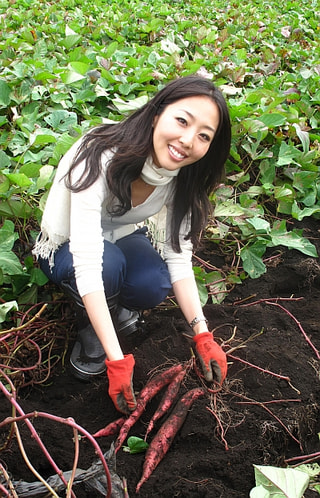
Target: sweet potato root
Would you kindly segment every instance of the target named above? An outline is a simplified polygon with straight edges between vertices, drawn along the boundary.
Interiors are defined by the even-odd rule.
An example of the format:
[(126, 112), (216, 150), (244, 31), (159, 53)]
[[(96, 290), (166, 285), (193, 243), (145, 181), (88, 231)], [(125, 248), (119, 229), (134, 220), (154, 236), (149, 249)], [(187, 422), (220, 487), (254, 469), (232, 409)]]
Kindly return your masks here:
[(108, 424), (107, 426), (93, 434), (93, 437), (97, 437), (110, 436), (116, 435), (119, 433), (120, 429), (126, 420), (126, 417), (122, 417)]
[(142, 476), (136, 487), (136, 492), (138, 493), (143, 483), (147, 481), (157, 466), (161, 461), (169, 449), (174, 438), (186, 419), (187, 414), (194, 401), (205, 394), (205, 390), (202, 388), (194, 388), (188, 392), (178, 401), (171, 414), (161, 427), (156, 435), (151, 442), (145, 456), (145, 461), (143, 467), (143, 471)]
[(161, 372), (151, 379), (141, 391), (137, 399), (137, 405), (134, 411), (129, 416), (121, 428), (117, 439), (115, 443), (115, 453), (119, 450), (126, 438), (130, 429), (137, 421), (143, 413), (148, 402), (166, 385), (167, 385), (182, 371), (187, 369), (187, 365), (179, 363), (162, 372)]
[(188, 370), (182, 370), (172, 381), (169, 385), (161, 400), (158, 408), (155, 412), (148, 425), (145, 436), (145, 441), (148, 435), (153, 429), (155, 423), (166, 413), (167, 413), (173, 404), (177, 396), (182, 382)]

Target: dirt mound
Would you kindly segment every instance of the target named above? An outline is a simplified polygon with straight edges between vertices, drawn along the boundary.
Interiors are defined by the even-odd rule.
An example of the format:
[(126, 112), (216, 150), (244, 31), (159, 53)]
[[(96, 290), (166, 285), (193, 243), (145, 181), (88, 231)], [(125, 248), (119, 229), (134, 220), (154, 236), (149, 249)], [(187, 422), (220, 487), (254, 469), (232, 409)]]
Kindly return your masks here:
[[(138, 494), (142, 497), (226, 497), (247, 497), (254, 484), (253, 464), (281, 466), (289, 458), (319, 451), (320, 411), (320, 362), (313, 347), (320, 351), (319, 325), (320, 321), (320, 266), (317, 260), (308, 258), (297, 252), (284, 250), (268, 269), (267, 274), (256, 280), (247, 280), (233, 290), (222, 305), (207, 305), (205, 313), (218, 341), (224, 343), (229, 355), (229, 369), (224, 388), (220, 393), (197, 400), (188, 414), (186, 421), (165, 457)], [(77, 423), (92, 433), (119, 417), (107, 394), (107, 385), (103, 375), (90, 384), (81, 383), (70, 376), (67, 366), (56, 369), (49, 385), (19, 392), (19, 403), (26, 412), (43, 411), (65, 417), (73, 417)], [(144, 385), (152, 371), (190, 357), (190, 345), (182, 333), (188, 331), (179, 309), (164, 306), (146, 315), (147, 335), (133, 349), (136, 361), (134, 384), (138, 392)], [(73, 464), (74, 447), (70, 428), (39, 418), (33, 421), (53, 457), (63, 470), (70, 470)], [(117, 475), (127, 478), (129, 495), (135, 496), (135, 487), (141, 476), (144, 454), (131, 455), (120, 450), (117, 455)], [(23, 461), (16, 440), (9, 449), (1, 453), (0, 458), (14, 479), (35, 480)], [(21, 431), (27, 453), (34, 466), (44, 476), (52, 475), (52, 470), (25, 427), (21, 424)], [(148, 406), (142, 418), (129, 434), (144, 437), (147, 424), (159, 402), (160, 394)], [(79, 468), (88, 469), (96, 457), (90, 444), (83, 439), (80, 445)], [(199, 379), (193, 371), (181, 388), (181, 394), (199, 383)], [(0, 416), (1, 420), (12, 413), (9, 403), (1, 397)], [(308, 233), (320, 252), (319, 233), (315, 222)], [(100, 439), (99, 443), (103, 451), (107, 451), (114, 437)], [(77, 496), (96, 496), (92, 491), (75, 489)], [(202, 254), (207, 260), (214, 255), (209, 252)], [(317, 495), (307, 490), (305, 497)]]

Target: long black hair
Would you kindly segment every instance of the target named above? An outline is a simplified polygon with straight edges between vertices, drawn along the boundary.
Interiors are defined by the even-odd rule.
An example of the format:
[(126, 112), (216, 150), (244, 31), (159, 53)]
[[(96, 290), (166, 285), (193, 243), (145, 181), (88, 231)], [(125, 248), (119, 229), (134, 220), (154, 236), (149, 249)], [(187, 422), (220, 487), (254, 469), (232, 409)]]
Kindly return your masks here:
[[(155, 116), (159, 116), (167, 106), (181, 99), (197, 96), (207, 96), (219, 107), (219, 123), (218, 128), (207, 152), (198, 162), (182, 167), (177, 177), (174, 199), (174, 214), (172, 218), (171, 237), (171, 243), (174, 250), (180, 253), (179, 231), (182, 220), (187, 214), (191, 213), (191, 229), (186, 238), (191, 240), (194, 246), (198, 245), (200, 233), (205, 227), (211, 207), (208, 197), (219, 182), (224, 172), (224, 165), (229, 154), (231, 141), (231, 130), (229, 112), (224, 98), (220, 90), (209, 80), (195, 75), (177, 79), (169, 83), (147, 103), (124, 120), (116, 124), (99, 126), (87, 133), (83, 139), (68, 173), (66, 181), (68, 188), (74, 192), (78, 192), (87, 188), (95, 182), (101, 173), (102, 168), (101, 157), (104, 152), (110, 149), (115, 152), (107, 168), (107, 181), (110, 191), (117, 200), (117, 205), (110, 214), (116, 216), (124, 215), (131, 207), (131, 183), (139, 177), (147, 157), (153, 153), (153, 125)], [(72, 171), (84, 159), (87, 165), (77, 183), (72, 183)]]

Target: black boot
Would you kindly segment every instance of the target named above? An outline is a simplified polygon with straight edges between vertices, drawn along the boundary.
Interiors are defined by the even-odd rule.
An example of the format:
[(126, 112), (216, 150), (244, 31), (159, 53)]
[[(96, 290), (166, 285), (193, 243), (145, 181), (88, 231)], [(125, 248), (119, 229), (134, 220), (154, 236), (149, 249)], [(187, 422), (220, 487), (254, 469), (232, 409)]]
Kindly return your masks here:
[(70, 360), (71, 370), (74, 376), (84, 381), (88, 381), (95, 376), (104, 373), (106, 368), (105, 365), (106, 354), (90, 322), (86, 327), (78, 331), (77, 338), (71, 353)]
[[(75, 302), (77, 306), (76, 314), (78, 334), (70, 356), (71, 373), (77, 378), (84, 381), (88, 381), (95, 376), (103, 373), (106, 369), (105, 363), (106, 355), (103, 347), (90, 322), (80, 295), (68, 281), (64, 281), (60, 284), (63, 289)], [(115, 308), (116, 302), (116, 297), (110, 299), (109, 308)]]
[(115, 326), (119, 342), (124, 352), (130, 352), (134, 346), (137, 346), (144, 337), (145, 324), (142, 312), (140, 311), (130, 310), (119, 305), (116, 309), (114, 319)]
[[(106, 369), (105, 363), (106, 355), (104, 350), (91, 324), (89, 322), (84, 328), (80, 328), (74, 345), (71, 353), (70, 360), (71, 370), (74, 376), (84, 381), (88, 381), (95, 376), (104, 373)], [(130, 351), (134, 340), (141, 330), (143, 322), (138, 311), (131, 311), (125, 308), (116, 308), (110, 310), (111, 314), (116, 316), (112, 319), (115, 323), (116, 331), (121, 347), (126, 351)]]
[[(75, 301), (77, 305), (77, 311), (78, 333), (70, 358), (71, 370), (74, 376), (84, 381), (88, 381), (93, 377), (103, 373), (106, 369), (105, 363), (106, 355), (104, 350), (89, 320), (80, 296), (68, 282), (62, 282), (61, 286)], [(144, 323), (141, 312), (136, 311), (132, 311), (117, 305), (117, 295), (107, 299), (108, 305), (114, 324), (120, 344), (123, 349), (128, 350), (132, 347), (134, 338), (141, 332)]]

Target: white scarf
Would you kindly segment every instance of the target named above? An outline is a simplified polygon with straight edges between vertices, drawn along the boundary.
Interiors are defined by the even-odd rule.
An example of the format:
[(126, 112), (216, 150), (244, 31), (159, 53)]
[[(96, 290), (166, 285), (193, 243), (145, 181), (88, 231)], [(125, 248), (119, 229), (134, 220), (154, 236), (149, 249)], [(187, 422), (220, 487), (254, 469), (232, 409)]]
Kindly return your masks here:
[[(164, 168), (157, 167), (154, 163), (151, 156), (147, 158), (140, 175), (143, 181), (152, 186), (161, 186), (169, 184), (178, 174), (181, 168), (172, 171)], [(153, 245), (160, 255), (163, 255), (164, 247), (166, 240), (166, 224), (167, 210), (165, 205), (159, 212), (146, 220), (145, 223), (148, 227), (148, 231)]]
[(154, 163), (151, 156), (149, 156), (146, 161), (143, 167), (140, 175), (143, 181), (153, 186), (160, 186), (165, 185), (172, 181), (173, 178), (179, 174), (180, 168), (171, 171), (164, 168), (157, 167)]

